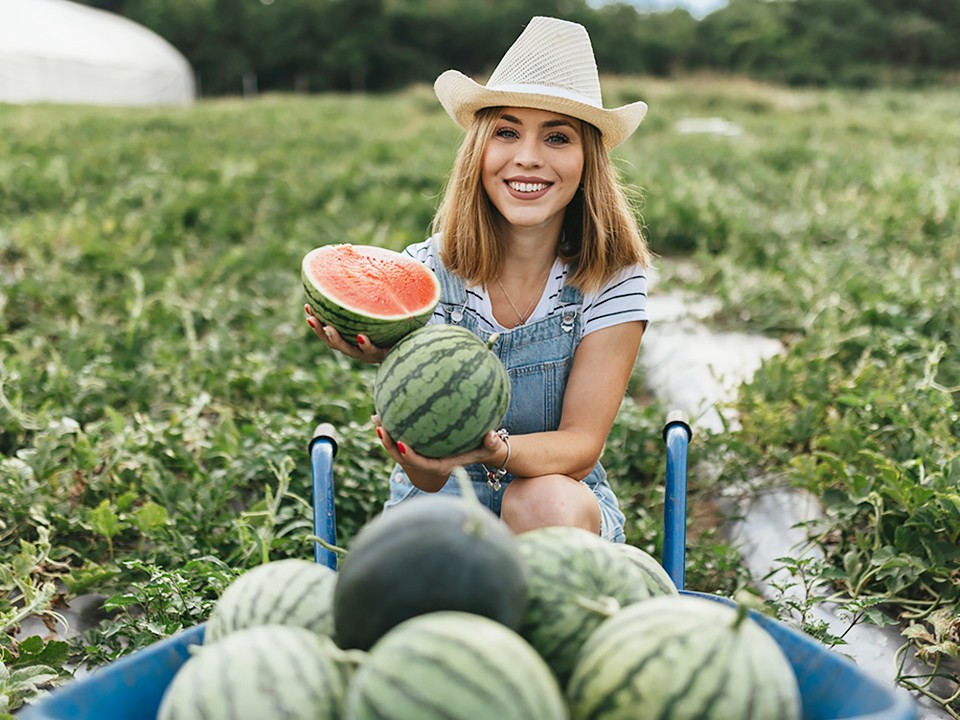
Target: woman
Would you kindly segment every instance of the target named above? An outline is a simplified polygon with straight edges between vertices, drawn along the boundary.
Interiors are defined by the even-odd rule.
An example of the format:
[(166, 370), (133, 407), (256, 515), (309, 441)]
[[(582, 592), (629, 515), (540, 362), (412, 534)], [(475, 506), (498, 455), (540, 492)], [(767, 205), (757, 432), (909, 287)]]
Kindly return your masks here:
[[(485, 339), (494, 331), (501, 335), (495, 347), (511, 378), (511, 402), (501, 430), (487, 434), (482, 447), (454, 458), (430, 459), (394, 439), (377, 423), (377, 434), (395, 463), (387, 508), (423, 493), (460, 491), (450, 476), (454, 466), (466, 466), (478, 495), (515, 533), (554, 524), (581, 527), (616, 542), (624, 541), (624, 518), (599, 460), (632, 372), (647, 321), (645, 273), (651, 257), (607, 153), (628, 137), (642, 121), (647, 107), (642, 101), (611, 110), (602, 108), (599, 80), (589, 37), (581, 25), (552, 18), (534, 17), (483, 86), (454, 70), (444, 72), (434, 86), (444, 110), (466, 130), (429, 239), (406, 250), (437, 272), (444, 293), (432, 321), (462, 325)], [(321, 326), (307, 311), (307, 321), (327, 346), (363, 361), (380, 362), (386, 353), (360, 335), (358, 348), (344, 342), (333, 328)]]

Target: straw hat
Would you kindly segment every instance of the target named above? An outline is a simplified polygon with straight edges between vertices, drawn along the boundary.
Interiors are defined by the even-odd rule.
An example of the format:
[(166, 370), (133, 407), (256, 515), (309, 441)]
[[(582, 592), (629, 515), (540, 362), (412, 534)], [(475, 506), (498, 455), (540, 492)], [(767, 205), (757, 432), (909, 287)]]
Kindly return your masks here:
[(511, 47), (507, 51), (485, 85), (480, 85), (458, 71), (448, 69), (437, 78), (434, 88), (441, 105), (460, 127), (466, 128), (472, 123), (476, 112), (484, 108), (498, 106), (535, 108), (569, 115), (596, 126), (601, 132), (605, 147), (609, 149), (619, 145), (639, 126), (647, 111), (647, 105), (641, 101), (612, 109), (603, 109), (598, 72), (589, 35), (583, 25), (550, 17), (534, 17)]

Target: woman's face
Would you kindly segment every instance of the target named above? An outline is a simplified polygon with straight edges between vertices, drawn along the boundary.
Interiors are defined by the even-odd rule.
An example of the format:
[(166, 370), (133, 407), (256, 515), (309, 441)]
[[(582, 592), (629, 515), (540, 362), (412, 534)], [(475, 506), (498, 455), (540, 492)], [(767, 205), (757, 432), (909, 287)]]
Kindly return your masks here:
[(507, 222), (514, 226), (526, 228), (546, 227), (555, 221), (562, 221), (564, 211), (580, 185), (584, 164), (584, 152), (580, 121), (565, 115), (541, 110), (522, 108), (502, 108), (483, 154), (482, 183), (488, 197)]

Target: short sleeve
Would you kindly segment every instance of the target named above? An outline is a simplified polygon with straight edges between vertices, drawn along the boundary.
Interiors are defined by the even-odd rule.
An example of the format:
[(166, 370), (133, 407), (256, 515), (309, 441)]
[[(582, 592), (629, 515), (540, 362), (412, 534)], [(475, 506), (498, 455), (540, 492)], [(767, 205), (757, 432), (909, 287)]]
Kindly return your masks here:
[(425, 240), (410, 245), (405, 248), (403, 253), (419, 261), (431, 269), (436, 270), (438, 263), (437, 248), (434, 236)]
[(596, 293), (587, 294), (584, 298), (583, 317), (584, 315), (583, 335), (622, 323), (639, 321), (645, 324), (650, 320), (647, 311), (647, 279), (643, 266), (635, 265), (627, 268), (616, 275)]

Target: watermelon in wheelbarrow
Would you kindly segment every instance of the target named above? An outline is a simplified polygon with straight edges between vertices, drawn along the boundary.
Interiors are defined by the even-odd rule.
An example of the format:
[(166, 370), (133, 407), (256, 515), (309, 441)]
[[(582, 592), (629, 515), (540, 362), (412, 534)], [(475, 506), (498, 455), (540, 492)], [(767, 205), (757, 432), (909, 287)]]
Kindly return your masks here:
[[(36, 705), (22, 709), (17, 717), (21, 720), (154, 720), (164, 691), (176, 672), (189, 656), (189, 646), (202, 643), (204, 627), (202, 624), (114, 662), (83, 679), (77, 680), (55, 691)], [(750, 614), (771, 635), (784, 652), (797, 676), (805, 720), (917, 720), (917, 711), (909, 697), (864, 675), (852, 662), (825, 647), (813, 639), (779, 622), (758, 614)], [(725, 602), (716, 596), (706, 595), (709, 599)]]

